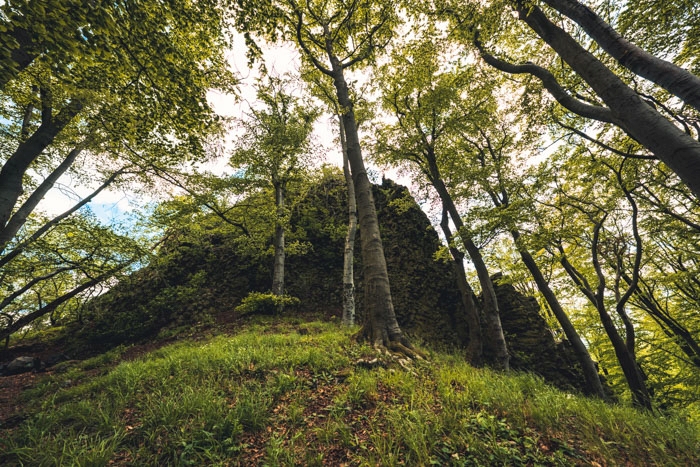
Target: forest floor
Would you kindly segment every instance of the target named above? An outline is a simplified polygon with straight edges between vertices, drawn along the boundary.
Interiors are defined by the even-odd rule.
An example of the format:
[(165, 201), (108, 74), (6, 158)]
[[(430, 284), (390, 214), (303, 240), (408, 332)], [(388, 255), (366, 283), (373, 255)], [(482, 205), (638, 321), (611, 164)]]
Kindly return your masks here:
[[(356, 466), (365, 465), (700, 465), (700, 428), (678, 416), (642, 413), (630, 407), (612, 405), (554, 389), (530, 374), (503, 374), (469, 367), (460, 356), (429, 351), (430, 359), (401, 366), (396, 359), (350, 340), (351, 330), (341, 330), (336, 322), (307, 321), (297, 318), (255, 317), (244, 321), (223, 315), (219, 322), (142, 344), (119, 348), (82, 360), (68, 360), (42, 372), (0, 377), (0, 465), (303, 465)], [(60, 348), (37, 342), (12, 351), (41, 358), (60, 352)]]

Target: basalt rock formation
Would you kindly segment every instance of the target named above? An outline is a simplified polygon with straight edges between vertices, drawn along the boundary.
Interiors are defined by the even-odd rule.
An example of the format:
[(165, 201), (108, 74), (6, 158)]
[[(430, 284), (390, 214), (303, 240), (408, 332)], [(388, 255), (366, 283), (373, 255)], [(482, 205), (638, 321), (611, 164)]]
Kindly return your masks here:
[[(229, 313), (249, 292), (270, 290), (272, 260), (262, 256), (248, 255), (238, 249), (235, 234), (224, 234), (214, 229), (203, 234), (200, 229), (196, 235), (186, 231), (171, 232), (154, 262), (91, 303), (86, 312), (84, 322), (95, 342), (112, 345), (131, 340), (143, 339), (164, 327), (191, 322), (220, 313)], [(451, 263), (435, 257), (443, 244), (428, 219), (405, 187), (386, 180), (373, 188), (396, 313), (402, 329), (412, 338), (435, 346), (462, 347), (466, 345), (468, 331)], [(310, 311), (339, 316), (342, 308), (342, 257), (347, 212), (345, 184), (342, 177), (330, 176), (307, 191), (291, 212), (289, 237), (306, 246), (303, 253), (289, 256), (286, 263), (286, 293), (300, 299), (299, 312)], [(548, 328), (535, 299), (521, 295), (511, 285), (498, 285), (496, 289), (514, 369), (532, 371), (560, 387), (581, 389), (584, 385), (581, 373), (566, 342), (557, 342)], [(363, 310), (361, 253), (358, 238), (356, 253), (357, 320), (361, 323)]]

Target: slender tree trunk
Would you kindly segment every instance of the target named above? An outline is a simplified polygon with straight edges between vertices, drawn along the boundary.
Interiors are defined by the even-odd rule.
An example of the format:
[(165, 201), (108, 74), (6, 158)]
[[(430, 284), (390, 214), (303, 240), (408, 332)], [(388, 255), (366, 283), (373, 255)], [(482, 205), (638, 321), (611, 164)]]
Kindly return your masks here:
[(505, 370), (509, 370), (509, 355), (500, 319), (498, 303), (493, 285), (489, 273), (479, 249), (470, 237), (464, 233), (464, 225), (452, 198), (441, 177), (434, 153), (430, 148), (425, 155), (431, 182), (441, 199), (444, 208), (449, 214), (459, 234), (466, 251), (473, 263), (482, 289), (483, 301), (483, 316), (484, 334), (495, 355), (495, 366)]
[(518, 0), (516, 8), (521, 19), (547, 43), (595, 92), (606, 104), (624, 131), (646, 147), (678, 175), (696, 196), (700, 199), (700, 143), (677, 127), (646, 102), (632, 89), (593, 55), (578, 44), (570, 35), (550, 21), (538, 7), (531, 7)]
[(567, 273), (595, 307), (598, 312), (601, 322), (612, 345), (616, 356), (632, 394), (633, 404), (648, 409), (652, 408), (650, 395), (646, 386), (645, 379), (635, 358), (629, 351), (624, 340), (620, 335), (610, 315), (607, 311), (604, 298), (605, 290), (605, 282), (602, 276), (596, 252), (598, 245), (599, 230), (602, 223), (596, 226), (593, 239), (593, 264), (599, 277), (599, 282), (596, 292), (581, 281), (582, 275), (571, 265), (561, 249), (560, 262)]
[(348, 227), (345, 241), (344, 256), (343, 281), (343, 305), (342, 324), (346, 326), (350, 326), (354, 325), (355, 319), (355, 298), (354, 275), (354, 246), (357, 228), (357, 210), (354, 184), (351, 175), (347, 153), (347, 146), (345, 134), (345, 130), (341, 116), (339, 115), (339, 124), (340, 138), (343, 155), (343, 171), (347, 187), (348, 205)]
[[(276, 217), (274, 239), (274, 256), (273, 269), (272, 292), (275, 296), (280, 296), (284, 295), (284, 276), (285, 254), (284, 210), (285, 198), (285, 188), (283, 182), (278, 182), (274, 184), (275, 193)], [(278, 311), (283, 311), (283, 305), (280, 303)]]
[(633, 402), (638, 406), (648, 409), (652, 408), (650, 395), (645, 382), (646, 379), (642, 373), (634, 355), (630, 353), (626, 344), (619, 334), (614, 324), (603, 303), (596, 303), (596, 307), (605, 330), (613, 346), (617, 359), (620, 364), (633, 397)]
[(467, 280), (463, 264), (464, 254), (453, 245), (453, 234), (449, 226), (448, 212), (443, 202), (443, 212), (442, 219), (440, 224), (448, 243), (448, 247), (453, 258), (453, 265), (456, 275), (457, 286), (460, 292), (462, 302), (465, 312), (469, 335), (469, 340), (467, 348), (467, 359), (472, 366), (478, 367), (482, 365), (483, 361), (483, 345), (481, 327), (481, 321), (479, 315), (479, 311), (473, 290)]
[(656, 57), (627, 40), (587, 6), (575, 0), (542, 0), (546, 3), (579, 24), (596, 43), (622, 65), (634, 73), (659, 85), (691, 106), (700, 111), (700, 77), (695, 75), (671, 62)]
[(362, 156), (352, 102), (340, 61), (332, 53), (332, 41), (328, 38), (328, 54), (332, 67), (334, 84), (339, 105), (343, 112), (341, 117), (345, 131), (348, 159), (356, 192), (359, 221), (361, 228), (361, 241), (365, 303), (365, 321), (357, 338), (367, 338), (374, 347), (385, 347), (411, 356), (415, 356), (412, 346), (399, 327), (394, 310), (386, 264), (372, 192), (372, 187), (368, 177)]
[(575, 353), (583, 371), (589, 393), (603, 399), (607, 399), (597, 368), (580, 336), (569, 319), (534, 259), (527, 249), (522, 246), (520, 240), (520, 232), (514, 228), (511, 232), (515, 244), (524, 263), (528, 269), (536, 284), (563, 330)]

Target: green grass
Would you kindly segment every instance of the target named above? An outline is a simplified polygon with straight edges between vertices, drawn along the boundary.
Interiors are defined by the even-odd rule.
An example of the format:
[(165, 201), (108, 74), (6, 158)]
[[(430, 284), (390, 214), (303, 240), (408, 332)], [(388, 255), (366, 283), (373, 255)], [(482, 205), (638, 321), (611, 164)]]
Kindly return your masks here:
[[(350, 342), (349, 334), (331, 323), (287, 321), (273, 317), (251, 325), (235, 336), (217, 336), (205, 341), (189, 341), (163, 347), (134, 361), (118, 363), (125, 348), (62, 369), (25, 394), (28, 417), (20, 426), (0, 430), (0, 465), (215, 465), (437, 465), (589, 465), (593, 462), (610, 465), (699, 465), (699, 427), (674, 416), (642, 413), (629, 407), (607, 405), (602, 402), (560, 392), (528, 374), (505, 375), (468, 366), (459, 355), (434, 353), (428, 361), (414, 361), (410, 372), (367, 347)], [(355, 363), (359, 360), (378, 357), (384, 363), (368, 370)]]

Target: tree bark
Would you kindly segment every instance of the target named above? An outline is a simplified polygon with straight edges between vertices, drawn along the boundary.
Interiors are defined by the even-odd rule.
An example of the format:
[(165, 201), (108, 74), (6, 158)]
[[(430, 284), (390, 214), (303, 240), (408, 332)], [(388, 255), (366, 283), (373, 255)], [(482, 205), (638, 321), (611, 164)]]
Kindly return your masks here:
[(696, 109), (700, 111), (700, 78), (688, 71), (668, 61), (656, 57), (632, 43), (623, 37), (613, 28), (588, 7), (575, 0), (542, 0), (547, 4), (579, 24), (594, 41), (605, 51), (622, 65), (634, 73), (655, 83)]
[(523, 261), (530, 273), (539, 289), (563, 330), (575, 353), (583, 371), (589, 393), (603, 399), (607, 399), (597, 368), (580, 336), (569, 319), (534, 259), (527, 249), (521, 245), (519, 230), (513, 229), (511, 232), (514, 242)]
[(443, 215), (440, 225), (447, 240), (449, 249), (453, 260), (453, 269), (455, 270), (457, 286), (460, 292), (462, 303), (465, 310), (469, 340), (466, 352), (466, 356), (468, 361), (472, 366), (479, 367), (483, 364), (483, 344), (480, 317), (475, 295), (467, 280), (463, 264), (464, 254), (453, 245), (453, 234), (449, 226), (449, 221), (448, 212), (443, 202)]
[(372, 186), (368, 177), (362, 156), (352, 102), (340, 61), (332, 54), (332, 41), (328, 46), (328, 54), (332, 67), (334, 85), (339, 105), (343, 112), (341, 116), (346, 136), (347, 153), (357, 197), (357, 207), (361, 229), (361, 241), (365, 303), (365, 322), (357, 337), (368, 339), (374, 347), (387, 348), (415, 356), (412, 346), (399, 327), (394, 310), (386, 264), (372, 191)]
[(347, 147), (344, 124), (339, 114), (339, 124), (340, 138), (343, 155), (343, 171), (347, 187), (348, 207), (348, 225), (345, 242), (344, 255), (343, 280), (343, 304), (342, 323), (345, 327), (354, 325), (355, 319), (354, 261), (354, 246), (357, 228), (357, 210), (354, 184), (350, 170), (347, 152)]
[(578, 44), (570, 35), (550, 21), (538, 7), (529, 7), (518, 1), (516, 7), (520, 17), (538, 35), (583, 79), (605, 103), (619, 122), (622, 129), (653, 153), (677, 174), (696, 196), (700, 199), (700, 143), (677, 127), (647, 103), (632, 89), (593, 55)]
[[(284, 276), (285, 254), (284, 208), (285, 200), (285, 192), (284, 183), (278, 182), (274, 184), (275, 195), (276, 215), (274, 239), (274, 252), (273, 269), (272, 292), (275, 296), (280, 296), (284, 295)], [(278, 304), (278, 312), (283, 311), (283, 303)]]

